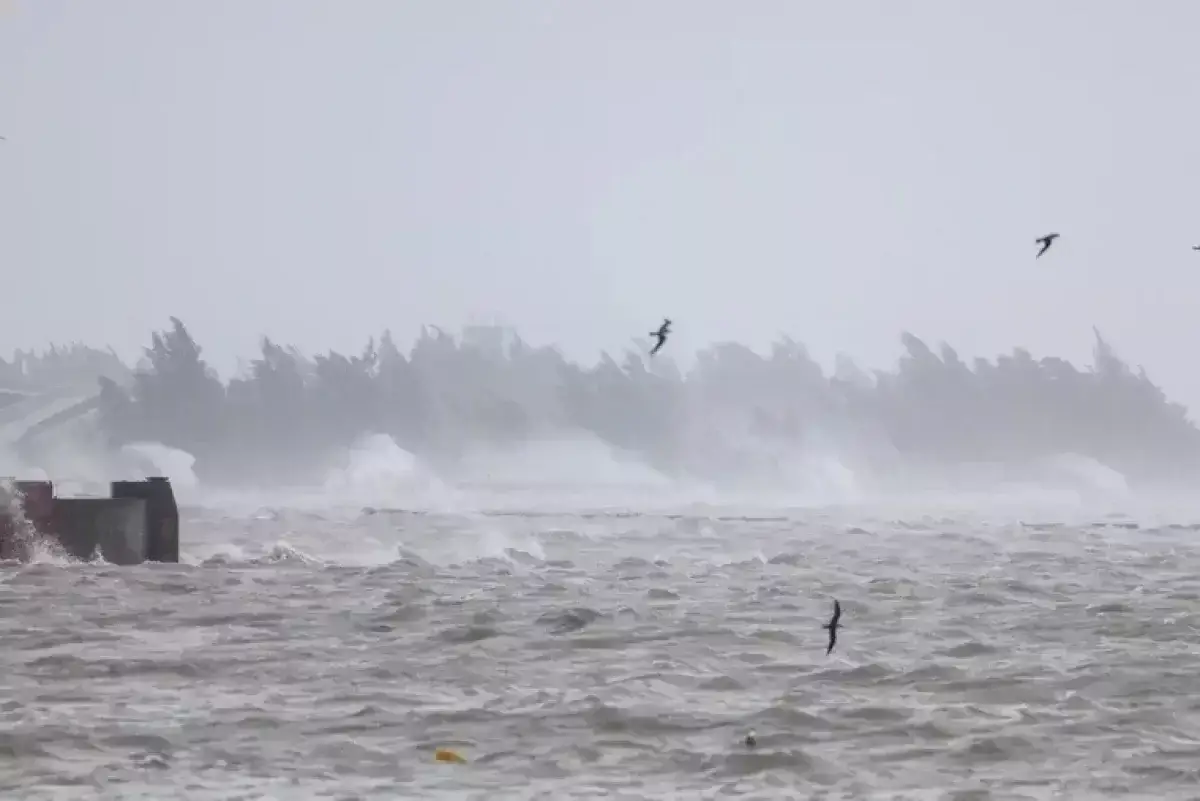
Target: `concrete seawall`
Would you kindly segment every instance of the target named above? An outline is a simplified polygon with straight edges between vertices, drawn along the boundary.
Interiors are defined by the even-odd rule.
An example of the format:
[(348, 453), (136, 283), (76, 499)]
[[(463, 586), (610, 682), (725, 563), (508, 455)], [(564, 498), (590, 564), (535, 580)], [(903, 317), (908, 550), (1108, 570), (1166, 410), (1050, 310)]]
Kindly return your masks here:
[[(179, 562), (178, 509), (169, 481), (163, 478), (152, 478), (145, 481), (113, 482), (111, 498), (55, 498), (52, 482), (9, 482), (11, 490), (0, 489), (0, 559), (28, 559), (32, 535), (55, 539), (72, 558), (89, 560), (99, 556), (109, 563), (121, 565), (139, 564), (146, 561)], [(11, 514), (13, 508), (24, 516), (23, 521)]]

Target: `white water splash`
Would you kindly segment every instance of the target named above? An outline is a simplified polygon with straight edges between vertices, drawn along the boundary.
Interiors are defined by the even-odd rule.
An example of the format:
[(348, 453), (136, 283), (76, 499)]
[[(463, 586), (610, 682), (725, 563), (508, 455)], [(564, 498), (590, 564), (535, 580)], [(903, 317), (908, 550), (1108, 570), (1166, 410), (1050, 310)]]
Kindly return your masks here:
[(135, 477), (139, 479), (152, 475), (167, 477), (176, 491), (195, 491), (199, 486), (199, 481), (194, 471), (195, 457), (188, 452), (156, 442), (137, 442), (123, 446), (121, 453), (140, 474)]

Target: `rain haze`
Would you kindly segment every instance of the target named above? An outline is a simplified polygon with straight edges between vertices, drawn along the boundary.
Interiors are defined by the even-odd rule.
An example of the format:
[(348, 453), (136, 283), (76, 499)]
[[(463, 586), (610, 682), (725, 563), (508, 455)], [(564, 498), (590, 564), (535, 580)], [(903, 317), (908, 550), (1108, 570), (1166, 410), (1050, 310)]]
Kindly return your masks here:
[[(0, 482), (1, 791), (31, 801), (91, 798), (630, 799), (764, 798), (1037, 800), (1194, 798), (1200, 708), (1187, 700), (1195, 685), (1200, 513), (1200, 372), (1195, 363), (1200, 246), (1200, 5), (1190, 1), (862, 2), (231, 0), (0, 1), (0, 476), (53, 481), (57, 498), (30, 500), (29, 485)], [(149, 476), (167, 477), (180, 507), (178, 555), (148, 546), (149, 516), (128, 499), (66, 501)], [(126, 509), (100, 523), (62, 524), (69, 509)], [(836, 598), (844, 615), (830, 654), (824, 629)], [(661, 351), (650, 350), (663, 318), (673, 321)], [(1039, 258), (1038, 238), (1061, 234)]]
[[(680, 352), (728, 339), (760, 347), (782, 331), (802, 341), (823, 361), (842, 350), (878, 367), (894, 360), (900, 331), (951, 343), (966, 356), (990, 356), (1018, 345), (1075, 360), (1087, 357), (1093, 324), (1182, 401), (1200, 403), (1200, 376), (1182, 345), (1196, 336), (1195, 302), (1200, 290), (1197, 106), (1200, 66), (1192, 47), (1200, 10), (1184, 0), (1143, 7), (1114, 1), (979, 4), (635, 2), (593, 4), (325, 2), (9, 2), (0, 21), (0, 126), (9, 139), (0, 155), (0, 264), (26, 297), (56, 300), (9, 305), (0, 330), (9, 345), (27, 347), (77, 339), (134, 357), (169, 313), (185, 320), (224, 375), (267, 334), (309, 350), (355, 347), (385, 326), (408, 338), (422, 325), (501, 320), (535, 343), (556, 343), (574, 357), (589, 359), (672, 316)], [(1034, 239), (1053, 230), (1064, 236), (1036, 263)]]

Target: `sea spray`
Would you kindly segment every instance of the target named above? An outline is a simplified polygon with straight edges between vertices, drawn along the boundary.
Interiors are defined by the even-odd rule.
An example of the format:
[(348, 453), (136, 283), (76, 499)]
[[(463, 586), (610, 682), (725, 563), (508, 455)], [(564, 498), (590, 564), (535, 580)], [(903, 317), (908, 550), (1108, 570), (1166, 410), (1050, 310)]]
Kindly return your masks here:
[(0, 559), (9, 560), (29, 561), (40, 538), (36, 529), (26, 516), (21, 491), (13, 479), (0, 479)]
[(144, 441), (125, 444), (121, 449), (121, 454), (130, 464), (137, 479), (150, 475), (161, 476), (169, 479), (176, 491), (193, 491), (198, 488), (199, 482), (194, 470), (196, 458), (189, 452), (154, 441)]

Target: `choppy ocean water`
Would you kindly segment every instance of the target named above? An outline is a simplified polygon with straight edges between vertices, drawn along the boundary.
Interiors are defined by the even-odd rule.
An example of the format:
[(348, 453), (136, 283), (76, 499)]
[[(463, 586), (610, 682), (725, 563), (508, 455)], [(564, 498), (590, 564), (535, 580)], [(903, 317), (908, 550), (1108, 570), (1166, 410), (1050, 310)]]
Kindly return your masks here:
[[(185, 509), (185, 564), (125, 568), (44, 558), (1, 568), (0, 792), (21, 799), (755, 799), (1180, 799), (1200, 797), (1200, 571), (1194, 518), (1065, 515), (793, 510), (470, 514), (274, 508), (245, 513)], [(822, 628), (835, 596), (846, 610), (838, 649), (826, 658)], [(466, 764), (435, 763), (436, 747), (455, 748)], [(753, 729), (758, 747), (742, 744)]]

